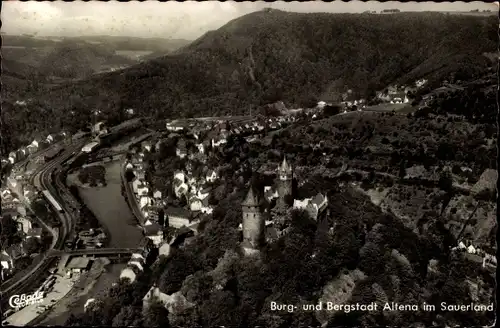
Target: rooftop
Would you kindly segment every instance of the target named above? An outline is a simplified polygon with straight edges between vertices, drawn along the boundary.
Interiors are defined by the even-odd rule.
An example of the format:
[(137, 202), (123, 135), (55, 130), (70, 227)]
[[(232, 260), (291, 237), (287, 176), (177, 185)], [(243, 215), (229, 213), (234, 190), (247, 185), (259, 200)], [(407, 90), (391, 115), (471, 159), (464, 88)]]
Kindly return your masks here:
[(41, 236), (42, 232), (42, 228), (33, 228), (28, 231), (28, 235), (33, 236)]
[(243, 202), (242, 203), (243, 206), (258, 206), (259, 204), (259, 200), (252, 186), (251, 186)]
[(83, 269), (88, 267), (90, 262), (90, 259), (82, 257), (75, 257), (70, 260), (70, 261), (66, 266), (66, 268), (71, 269)]

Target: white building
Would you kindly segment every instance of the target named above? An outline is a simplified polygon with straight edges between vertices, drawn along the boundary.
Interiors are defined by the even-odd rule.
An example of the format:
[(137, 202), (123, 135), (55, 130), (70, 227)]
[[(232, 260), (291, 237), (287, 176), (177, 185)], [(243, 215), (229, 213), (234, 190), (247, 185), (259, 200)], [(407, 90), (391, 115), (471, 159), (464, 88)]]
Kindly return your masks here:
[(132, 183), (132, 188), (134, 193), (137, 194), (138, 194), (138, 192), (139, 186), (143, 184), (144, 182), (139, 179), (135, 179)]
[(207, 173), (206, 177), (206, 181), (209, 182), (213, 182), (217, 180), (218, 179), (218, 175), (217, 174), (214, 170), (211, 170)]
[(1, 277), (3, 281), (6, 277), (8, 275), (13, 272), (14, 267), (14, 263), (12, 259), (9, 255), (4, 249), (0, 254), (1, 275)]
[(177, 292), (170, 295), (161, 292), (157, 286), (153, 286), (143, 298), (143, 310), (147, 309), (150, 305), (153, 300), (155, 299), (162, 303), (169, 312), (175, 315), (185, 310), (194, 306), (193, 304), (187, 301), (180, 291)]
[(192, 197), (190, 200), (190, 210), (193, 211), (200, 211), (202, 209), (203, 205), (200, 199), (196, 197)]
[(150, 206), (151, 204), (151, 198), (150, 198), (147, 196), (140, 196), (139, 203), (139, 207), (142, 208), (146, 206)]
[(183, 195), (186, 195), (188, 191), (189, 187), (186, 183), (178, 181), (175, 183), (174, 184), (174, 194), (175, 194), (177, 198), (179, 198)]
[(304, 211), (311, 200), (311, 198), (307, 198), (302, 200), (295, 199), (293, 204), (293, 208), (298, 209), (304, 209)]
[(182, 182), (185, 182), (185, 174), (181, 171), (179, 171), (174, 173), (174, 179), (176, 179)]
[(135, 282), (137, 275), (133, 269), (134, 268), (128, 267), (123, 270), (122, 271), (120, 275), (120, 280), (125, 278), (129, 280), (130, 284), (131, 283)]
[(143, 183), (144, 184), (140, 184), (137, 188), (137, 194), (140, 196), (147, 195), (149, 191), (149, 188)]
[(205, 145), (204, 147), (203, 143), (196, 144), (197, 147), (199, 152), (202, 154), (206, 153), (205, 152)]
[(90, 153), (91, 152), (99, 145), (99, 142), (95, 142), (95, 141), (85, 145), (82, 149), (82, 152)]
[(171, 248), (169, 243), (165, 241), (166, 242), (163, 242), (159, 248), (159, 255), (168, 256), (170, 253)]

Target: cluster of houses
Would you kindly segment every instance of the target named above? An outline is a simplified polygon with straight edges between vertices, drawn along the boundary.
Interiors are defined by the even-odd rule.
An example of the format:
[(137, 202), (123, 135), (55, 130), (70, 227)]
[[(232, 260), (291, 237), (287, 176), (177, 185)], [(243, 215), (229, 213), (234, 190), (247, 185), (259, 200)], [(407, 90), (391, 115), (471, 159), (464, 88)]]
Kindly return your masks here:
[(387, 92), (377, 92), (377, 98), (385, 102), (388, 102), (392, 104), (400, 104), (409, 103), (411, 99), (407, 96), (410, 92), (414, 92), (419, 89), (423, 87), (428, 81), (424, 79), (420, 79), (415, 82), (413, 86), (397, 85), (391, 85), (387, 88)]
[(163, 226), (158, 222), (159, 220), (160, 209), (164, 207), (165, 203), (162, 197), (162, 192), (158, 190), (151, 190), (149, 185), (145, 178), (144, 152), (135, 153), (130, 160), (125, 163), (125, 169), (134, 172), (134, 179), (131, 184), (132, 189), (141, 214), (144, 218), (143, 231), (146, 237), (151, 240), (157, 247), (163, 240)]
[(131, 258), (127, 264), (126, 268), (123, 269), (120, 275), (120, 279), (124, 279), (125, 278), (129, 280), (129, 283), (134, 283), (138, 275), (142, 273), (144, 271), (144, 267), (146, 264), (146, 260), (144, 254), (137, 253), (133, 253), (135, 254), (132, 254)]
[(497, 264), (497, 260), (495, 255), (490, 254), (484, 250), (476, 246), (475, 247), (471, 241), (462, 240), (464, 241), (460, 241), (456, 247), (452, 248), (452, 251), (456, 251), (460, 252), (467, 253), (469, 259), (475, 260), (477, 262), (481, 262), (483, 268), (496, 269)]
[(378, 91), (377, 96), (380, 100), (394, 104), (409, 103), (408, 92), (413, 89), (405, 86), (392, 85), (387, 88), (387, 92), (379, 92)]
[(28, 156), (48, 147), (50, 145), (67, 137), (67, 132), (62, 132), (57, 134), (50, 134), (45, 138), (39, 138), (35, 139), (28, 145), (20, 148), (16, 150), (9, 153), (7, 158), (2, 159), (2, 166), (8, 163), (13, 164), (17, 163), (27, 158)]
[(316, 220), (319, 214), (325, 209), (328, 204), (328, 200), (326, 196), (320, 193), (315, 196), (315, 197), (311, 198), (307, 198), (302, 200), (295, 199), (294, 201), (293, 208), (305, 210), (309, 215), (312, 218)]
[(31, 238), (36, 238), (41, 241), (42, 233), (42, 229), (34, 227), (27, 215), (26, 209), (16, 196), (11, 193), (9, 189), (2, 189), (1, 194), (2, 203), (1, 212), (2, 218), (9, 215), (17, 224), (17, 233), (22, 237), (19, 243), (7, 246), (2, 245), (1, 256), (1, 276), (2, 280), (7, 279), (14, 271), (16, 261), (28, 255), (24, 244)]
[[(200, 153), (205, 153), (209, 145), (215, 148), (227, 143), (227, 139), (231, 134), (245, 136), (260, 133), (258, 132), (270, 131), (282, 128), (286, 125), (296, 121), (297, 119), (295, 111), (289, 111), (286, 116), (268, 117), (259, 116), (251, 120), (237, 121), (230, 123), (221, 119), (214, 122), (206, 122), (194, 120), (182, 120), (171, 121), (166, 123), (166, 130), (173, 132), (178, 132), (182, 131), (194, 137), (196, 141), (196, 148), (198, 148)], [(187, 155), (181, 144), (178, 156), (183, 157)], [(300, 112), (303, 110), (297, 110)]]

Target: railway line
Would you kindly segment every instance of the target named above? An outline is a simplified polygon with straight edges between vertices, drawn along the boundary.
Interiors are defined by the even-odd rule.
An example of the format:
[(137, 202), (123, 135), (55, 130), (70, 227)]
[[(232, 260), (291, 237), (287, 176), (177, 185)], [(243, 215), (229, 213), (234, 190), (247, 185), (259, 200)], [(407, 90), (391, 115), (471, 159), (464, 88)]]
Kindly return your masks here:
[[(57, 234), (43, 222), (39, 222), (48, 229), (53, 235), (53, 242), (49, 251), (45, 253), (44, 258), (35, 266), (22, 278), (8, 283), (1, 286), (1, 293), (2, 307), (4, 307), (11, 295), (20, 294), (30, 291), (36, 284), (42, 275), (47, 272), (50, 267), (55, 266), (57, 259), (48, 256), (51, 250), (62, 250), (64, 246), (64, 241), (73, 227), (71, 218), (67, 207), (63, 204), (59, 206), (63, 211), (56, 211), (61, 221), (61, 228)], [(63, 162), (73, 155), (74, 151), (82, 147), (85, 141), (79, 141), (78, 143), (70, 147), (66, 150), (58, 157), (46, 165), (39, 168), (32, 175), (29, 180), (38, 190), (47, 190), (55, 200), (60, 197), (59, 194), (50, 181), (51, 181), (53, 171)], [(29, 204), (26, 205), (30, 208)]]

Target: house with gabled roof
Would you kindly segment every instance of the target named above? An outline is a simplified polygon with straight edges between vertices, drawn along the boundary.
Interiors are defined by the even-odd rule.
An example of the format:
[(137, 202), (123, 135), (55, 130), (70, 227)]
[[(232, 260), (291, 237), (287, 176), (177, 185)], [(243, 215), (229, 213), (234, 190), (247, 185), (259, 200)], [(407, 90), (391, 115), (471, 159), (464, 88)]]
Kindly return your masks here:
[(31, 146), (35, 147), (37, 150), (39, 147), (39, 143), (35, 138), (30, 145)]
[(207, 182), (213, 182), (217, 180), (219, 176), (215, 170), (212, 169), (207, 172), (206, 177), (205, 177)]
[(197, 196), (200, 200), (204, 201), (203, 200), (207, 199), (210, 194), (210, 193), (212, 190), (212, 188), (208, 186), (202, 186), (197, 192)]
[(124, 279), (128, 279), (129, 283), (133, 283), (136, 281), (137, 277), (141, 272), (141, 271), (137, 266), (133, 265), (132, 266), (128, 266), (124, 269), (122, 271), (120, 275), (120, 280)]
[(139, 207), (142, 208), (146, 206), (151, 205), (152, 202), (150, 197), (146, 196), (140, 196), (139, 201)]
[(201, 201), (198, 197), (194, 196), (189, 199), (190, 209), (192, 211), (201, 211), (203, 205)]
[(175, 181), (173, 185), (174, 189), (174, 193), (177, 198), (179, 198), (183, 195), (187, 195), (189, 188), (189, 186), (185, 183), (178, 180), (176, 181)]
[(17, 160), (17, 154), (16, 152), (13, 152), (9, 153), (8, 159), (11, 164), (14, 164)]
[(174, 171), (174, 180), (176, 180), (176, 179), (182, 182), (186, 182), (185, 181), (186, 176), (185, 176), (184, 172), (180, 171), (176, 171), (175, 173)]
[(140, 186), (144, 184), (144, 181), (136, 178), (136, 179), (133, 180), (132, 185), (133, 192), (136, 194), (138, 194), (139, 185)]
[(6, 199), (4, 198), (11, 195), (11, 193), (10, 189), (2, 189), (2, 192), (1, 190), (0, 194), (3, 200), (4, 199)]

